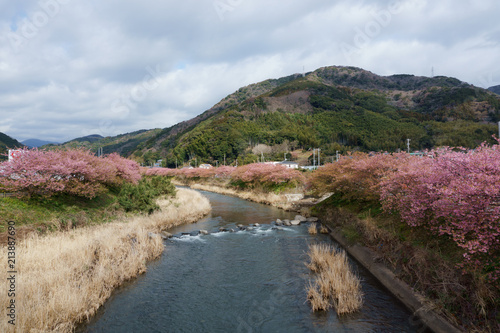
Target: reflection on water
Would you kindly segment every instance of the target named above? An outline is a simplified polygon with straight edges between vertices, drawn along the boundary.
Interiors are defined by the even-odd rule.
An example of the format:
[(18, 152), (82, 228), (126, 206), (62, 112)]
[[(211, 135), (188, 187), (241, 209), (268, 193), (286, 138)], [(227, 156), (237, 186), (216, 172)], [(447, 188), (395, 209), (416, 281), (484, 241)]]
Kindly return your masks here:
[[(203, 229), (210, 231), (211, 235), (201, 236), (185, 235), (166, 242), (166, 251), (160, 259), (148, 265), (147, 273), (123, 287), (113, 295), (93, 321), (82, 330), (89, 332), (416, 332), (417, 327), (410, 326), (410, 313), (392, 297), (365, 271), (353, 263), (354, 270), (361, 276), (365, 302), (360, 312), (338, 318), (333, 309), (327, 313), (312, 313), (306, 301), (305, 285), (312, 276), (304, 264), (307, 260), (307, 245), (313, 242), (333, 242), (325, 235), (310, 236), (307, 232), (307, 226), (285, 227), (281, 230), (273, 229), (271, 224), (276, 218), (285, 219), (296, 215), (275, 208), (213, 193), (203, 192), (211, 201), (213, 209), (211, 215), (195, 224), (181, 226), (172, 230), (172, 234), (181, 234)], [(219, 227), (238, 229), (237, 224), (249, 225), (256, 223), (263, 225), (249, 231), (227, 232), (217, 233)]]

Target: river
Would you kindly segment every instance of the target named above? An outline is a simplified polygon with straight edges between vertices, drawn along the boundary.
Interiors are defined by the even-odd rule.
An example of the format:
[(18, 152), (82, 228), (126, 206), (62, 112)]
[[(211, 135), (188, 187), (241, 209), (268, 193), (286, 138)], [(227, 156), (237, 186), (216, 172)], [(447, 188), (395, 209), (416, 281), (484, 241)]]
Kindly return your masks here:
[[(309, 244), (321, 242), (336, 244), (326, 235), (309, 236), (306, 225), (273, 229), (272, 223), (276, 218), (289, 219), (296, 215), (270, 206), (249, 202), (237, 198), (201, 191), (210, 199), (213, 209), (210, 215), (194, 224), (181, 226), (169, 231), (180, 236), (166, 241), (166, 248), (161, 258), (149, 264), (147, 272), (117, 290), (89, 324), (80, 328), (79, 332), (309, 332), (417, 332), (418, 328), (411, 325), (411, 313), (379, 284), (367, 271), (351, 260), (351, 265), (362, 281), (364, 300), (363, 308), (357, 313), (338, 317), (333, 309), (327, 312), (312, 313), (306, 298), (305, 286), (313, 276), (304, 264), (309, 259), (306, 253)], [(218, 232), (219, 227), (238, 229), (237, 224), (251, 225), (255, 223), (262, 225), (250, 231)], [(203, 236), (180, 235), (201, 229), (208, 230), (212, 234)]]

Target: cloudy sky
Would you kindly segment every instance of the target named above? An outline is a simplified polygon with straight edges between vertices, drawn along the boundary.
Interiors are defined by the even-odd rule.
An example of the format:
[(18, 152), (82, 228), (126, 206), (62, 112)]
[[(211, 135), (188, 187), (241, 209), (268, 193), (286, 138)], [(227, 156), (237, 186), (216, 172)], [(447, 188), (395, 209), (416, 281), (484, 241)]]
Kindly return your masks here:
[(500, 84), (500, 2), (495, 0), (401, 0), (396, 2), (359, 0), (140, 0), (26, 0), (22, 1), (0, 0), (0, 131), (20, 140), (35, 138), (60, 142), (89, 134), (116, 135), (141, 129), (164, 128), (202, 113), (227, 95), (248, 84), (332, 65), (347, 65), (360, 67), (381, 75), (406, 74), (430, 76), (434, 67), (434, 74), (451, 76), (478, 86), (487, 87)]

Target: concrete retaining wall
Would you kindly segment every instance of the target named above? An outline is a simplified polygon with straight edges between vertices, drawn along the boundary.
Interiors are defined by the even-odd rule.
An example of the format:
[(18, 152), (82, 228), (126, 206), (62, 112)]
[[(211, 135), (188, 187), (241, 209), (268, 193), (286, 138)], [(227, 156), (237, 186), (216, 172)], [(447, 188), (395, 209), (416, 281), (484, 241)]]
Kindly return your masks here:
[(421, 302), (411, 288), (407, 284), (396, 277), (395, 274), (382, 264), (374, 262), (374, 252), (366, 247), (356, 244), (351, 246), (340, 231), (332, 229), (328, 227), (331, 237), (336, 241), (354, 258), (368, 270), (396, 297), (409, 309), (413, 312), (413, 316), (408, 320), (415, 325), (419, 332), (425, 332), (427, 328), (436, 333), (445, 333), (464, 332), (452, 325), (442, 317), (427, 307)]

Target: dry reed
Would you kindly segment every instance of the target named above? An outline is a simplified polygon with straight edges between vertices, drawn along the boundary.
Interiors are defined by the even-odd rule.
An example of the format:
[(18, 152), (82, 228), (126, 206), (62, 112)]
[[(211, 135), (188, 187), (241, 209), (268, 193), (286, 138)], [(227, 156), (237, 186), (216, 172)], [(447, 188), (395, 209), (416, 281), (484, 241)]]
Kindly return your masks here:
[[(19, 243), (16, 249), (16, 264), (17, 272), (15, 305), (17, 317), (15, 327), (2, 320), (0, 324), (0, 332), (71, 332), (77, 323), (88, 320), (105, 301), (116, 287), (146, 270), (146, 263), (160, 255), (164, 247), (162, 238), (151, 232), (158, 232), (183, 223), (194, 222), (209, 212), (211, 208), (208, 200), (197, 192), (180, 188), (176, 198), (172, 200), (159, 200), (161, 211), (148, 216), (138, 216), (127, 221), (106, 224), (50, 234), (44, 237), (34, 236)], [(0, 284), (0, 304), (5, 309), (8, 303), (6, 279), (1, 279)], [(7, 249), (3, 246), (1, 250), (3, 258), (7, 257)]]
[(289, 210), (293, 208), (293, 203), (289, 202), (284, 194), (266, 193), (247, 191), (237, 190), (220, 186), (200, 184), (190, 184), (190, 188), (197, 189), (216, 193), (238, 197), (242, 199), (265, 204), (280, 208), (285, 210)]
[(309, 227), (308, 228), (308, 233), (312, 235), (316, 235), (318, 233), (317, 231), (317, 227), (316, 223), (311, 223)]
[(307, 288), (307, 296), (308, 300), (311, 304), (313, 311), (326, 310), (330, 307), (334, 307), (336, 311), (339, 315), (347, 313), (351, 313), (359, 310), (362, 305), (363, 299), (359, 278), (351, 271), (345, 252), (335, 249), (329, 245), (323, 244), (317, 244), (309, 246), (310, 263), (306, 265), (314, 272), (318, 273), (314, 284), (310, 282)]
[(321, 225), (320, 229), (320, 233), (323, 234), (329, 234), (329, 230), (328, 229), (325, 225)]

